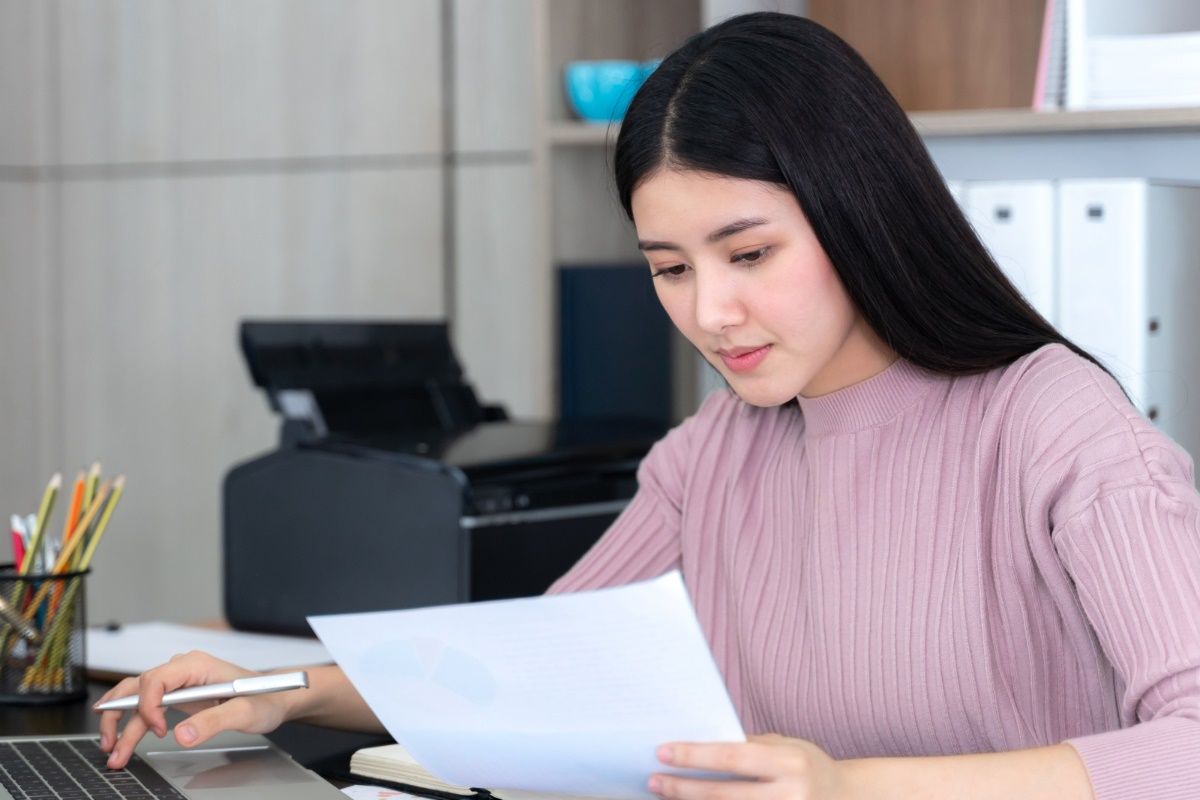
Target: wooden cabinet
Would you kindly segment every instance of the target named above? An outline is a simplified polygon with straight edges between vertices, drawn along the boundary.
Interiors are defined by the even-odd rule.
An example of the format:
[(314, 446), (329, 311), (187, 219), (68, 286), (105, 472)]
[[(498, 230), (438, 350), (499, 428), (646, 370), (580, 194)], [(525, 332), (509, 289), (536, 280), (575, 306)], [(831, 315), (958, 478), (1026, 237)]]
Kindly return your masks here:
[(814, 0), (808, 0), (807, 16), (840, 35), (866, 59), (907, 112), (1029, 107), (1033, 90), (1046, 0)]

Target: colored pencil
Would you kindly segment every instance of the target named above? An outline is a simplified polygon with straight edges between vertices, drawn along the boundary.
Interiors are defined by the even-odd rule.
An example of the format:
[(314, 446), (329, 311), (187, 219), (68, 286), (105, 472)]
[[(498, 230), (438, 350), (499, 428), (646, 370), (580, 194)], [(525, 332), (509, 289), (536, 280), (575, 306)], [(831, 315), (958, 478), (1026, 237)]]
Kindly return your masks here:
[(33, 563), (37, 554), (41, 549), (47, 521), (55, 499), (62, 484), (62, 474), (55, 473), (45, 490), (36, 520), (36, 528), (32, 533), (32, 537), (29, 547), (27, 547), (20, 571), (22, 575), (27, 574)]
[(14, 569), (18, 569), (23, 561), (25, 549), (24, 544), (24, 537), (22, 531), (23, 525), (19, 516), (14, 514), (10, 520), (13, 553), (13, 561)]
[(90, 467), (86, 478), (84, 490), (84, 498), (82, 508), (85, 510), (89, 508), (93, 499), (94, 499), (101, 475), (101, 466), (100, 462), (96, 461)]
[(81, 470), (75, 480), (70, 503), (64, 523), (63, 532), (60, 542), (64, 546), (74, 531), (82, 507), (85, 483), (85, 475)]
[(87, 569), (106, 528), (109, 520), (121, 496), (125, 482), (125, 475), (120, 475), (114, 482), (110, 499), (107, 503), (103, 514), (96, 526), (95, 532), (91, 535), (85, 551), (79, 562), (78, 569), (83, 570)]

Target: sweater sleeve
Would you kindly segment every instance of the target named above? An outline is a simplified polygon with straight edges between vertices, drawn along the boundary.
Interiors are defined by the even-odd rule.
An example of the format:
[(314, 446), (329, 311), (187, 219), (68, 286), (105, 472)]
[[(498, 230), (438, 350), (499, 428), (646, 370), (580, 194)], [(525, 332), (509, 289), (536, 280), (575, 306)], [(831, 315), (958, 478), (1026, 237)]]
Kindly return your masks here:
[(562, 577), (551, 586), (548, 594), (603, 588), (656, 577), (680, 565), (681, 555), (680, 539), (684, 497), (697, 439), (703, 437), (719, 407), (729, 403), (724, 393), (713, 393), (698, 412), (675, 428), (653, 446), (640, 465), (637, 473), (638, 489), (630, 503), (591, 549)]
[(1200, 500), (1187, 475), (1161, 476), (1156, 480), (1102, 494), (1055, 533), (1054, 540), (1060, 556), (1077, 589), (1080, 602), (1119, 678), (1121, 729), (1069, 740), (1085, 764), (1097, 800), (1167, 800), (1196, 797), (1200, 789)]

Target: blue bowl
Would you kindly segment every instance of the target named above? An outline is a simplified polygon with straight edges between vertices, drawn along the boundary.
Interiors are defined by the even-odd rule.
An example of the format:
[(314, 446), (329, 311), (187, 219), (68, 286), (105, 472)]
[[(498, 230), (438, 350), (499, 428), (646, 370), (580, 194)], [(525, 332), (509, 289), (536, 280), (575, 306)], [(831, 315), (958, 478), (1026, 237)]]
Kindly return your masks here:
[(564, 70), (565, 88), (571, 107), (579, 117), (588, 122), (605, 123), (621, 121), (635, 93), (648, 76), (658, 65), (659, 61), (643, 62), (624, 60), (607, 60), (603, 61), (580, 61), (568, 63)]

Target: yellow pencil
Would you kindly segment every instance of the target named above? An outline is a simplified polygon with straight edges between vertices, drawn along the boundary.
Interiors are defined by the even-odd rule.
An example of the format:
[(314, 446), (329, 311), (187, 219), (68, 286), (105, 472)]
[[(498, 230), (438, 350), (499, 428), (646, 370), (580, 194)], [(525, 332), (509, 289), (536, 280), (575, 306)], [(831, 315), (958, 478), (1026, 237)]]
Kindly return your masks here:
[(45, 490), (36, 520), (35, 529), (31, 534), (30, 544), (25, 553), (20, 568), (19, 573), (23, 575), (28, 573), (34, 563), (35, 558), (42, 546), (47, 521), (62, 482), (61, 474), (55, 473)]
[(86, 510), (90, 507), (91, 503), (95, 496), (101, 473), (101, 464), (97, 461), (90, 466), (85, 484), (82, 508)]
[(106, 505), (105, 510), (94, 532), (90, 538), (79, 564), (78, 569), (83, 570), (87, 569), (106, 528), (113, 511), (120, 499), (125, 481), (125, 475), (120, 475), (114, 482), (111, 498)]

